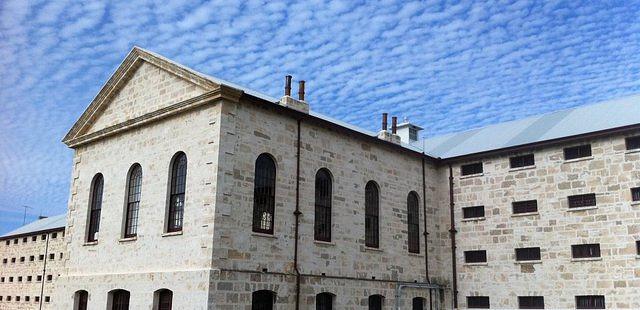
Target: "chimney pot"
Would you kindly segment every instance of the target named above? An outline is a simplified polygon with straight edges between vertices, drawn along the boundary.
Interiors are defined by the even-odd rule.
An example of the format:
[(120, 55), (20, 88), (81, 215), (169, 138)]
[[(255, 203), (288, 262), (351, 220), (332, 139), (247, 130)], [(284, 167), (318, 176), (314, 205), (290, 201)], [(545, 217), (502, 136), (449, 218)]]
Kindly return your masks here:
[(290, 75), (286, 75), (285, 78), (285, 96), (290, 96), (291, 94), (291, 88), (292, 76)]
[(395, 135), (397, 132), (397, 118), (398, 117), (394, 116), (392, 118), (392, 126), (391, 131), (392, 131), (391, 133)]
[(387, 120), (388, 116), (388, 113), (382, 113), (382, 130), (385, 131), (387, 130), (388, 126)]
[(299, 90), (298, 94), (299, 98), (297, 98), (301, 101), (304, 101), (305, 99), (305, 82), (306, 81), (302, 80), (300, 81), (299, 82)]

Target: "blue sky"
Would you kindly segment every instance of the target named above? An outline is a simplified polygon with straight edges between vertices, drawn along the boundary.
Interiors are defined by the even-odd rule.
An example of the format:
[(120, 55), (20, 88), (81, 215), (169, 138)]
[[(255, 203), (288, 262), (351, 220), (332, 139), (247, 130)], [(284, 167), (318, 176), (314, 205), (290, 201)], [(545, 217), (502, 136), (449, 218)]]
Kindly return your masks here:
[(22, 205), (30, 206), (28, 221), (40, 214), (53, 215), (65, 212), (69, 191), (72, 151), (59, 141), (134, 44), (139, 45), (205, 73), (234, 82), (276, 97), (281, 95), (284, 74), (307, 80), (307, 99), (315, 111), (376, 131), (381, 111), (407, 118), (427, 128), (424, 133), (429, 136), (467, 129), (640, 92), (640, 1), (574, 1), (546, 3), (523, 1), (482, 2), (478, 1), (383, 1), (371, 4), (348, 1), (286, 3), (277, 1), (219, 1), (199, 3), (195, 1), (102, 1), (98, 2), (1, 0), (0, 5), (0, 235), (22, 224)]

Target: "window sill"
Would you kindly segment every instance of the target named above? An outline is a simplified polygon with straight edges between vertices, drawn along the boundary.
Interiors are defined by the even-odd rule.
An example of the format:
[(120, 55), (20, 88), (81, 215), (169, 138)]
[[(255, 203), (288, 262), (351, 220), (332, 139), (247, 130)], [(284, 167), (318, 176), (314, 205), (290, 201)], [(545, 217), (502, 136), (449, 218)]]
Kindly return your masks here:
[(482, 221), (486, 220), (486, 217), (476, 217), (474, 218), (465, 218), (461, 219), (461, 222), (467, 222), (478, 221)]
[(119, 243), (132, 242), (137, 240), (137, 236), (133, 236), (135, 237), (122, 238), (117, 241), (121, 242)]
[(534, 216), (538, 216), (539, 214), (539, 212), (535, 211), (537, 212), (532, 212), (518, 213), (512, 214), (511, 217), (519, 217)]
[(164, 233), (163, 232), (162, 237), (165, 237), (178, 236), (183, 234), (183, 231), (177, 231), (175, 232), (170, 232)]
[(86, 242), (82, 245), (85, 246), (93, 246), (98, 244), (98, 241), (92, 241), (90, 242)]
[(572, 258), (571, 261), (573, 262), (577, 262), (594, 261), (601, 261), (602, 259), (602, 257), (588, 257), (586, 258)]
[(336, 244), (334, 242), (328, 241), (315, 240), (313, 241), (316, 245), (323, 246), (336, 246)]
[(526, 261), (516, 261), (513, 263), (519, 265), (526, 264), (541, 264), (542, 262), (542, 260), (530, 260)]
[(263, 233), (256, 232), (252, 232), (251, 234), (252, 236), (268, 238), (275, 239), (279, 239), (275, 235)]
[(510, 167), (509, 172), (516, 172), (525, 170), (529, 170), (536, 169), (536, 165), (532, 165), (530, 166), (526, 166), (514, 168), (511, 168)]
[(409, 257), (410, 256), (419, 257), (424, 257), (424, 254), (420, 253), (414, 253), (408, 252)]
[(625, 150), (625, 154), (631, 154), (640, 153), (640, 149), (632, 149), (628, 150)]
[(594, 209), (598, 209), (598, 206), (588, 206), (588, 207), (570, 208), (565, 211), (570, 212), (576, 212), (590, 210)]
[(480, 262), (478, 263), (464, 263), (465, 266), (473, 267), (478, 266), (488, 266), (488, 262)]
[(594, 156), (589, 156), (587, 157), (576, 158), (574, 159), (564, 160), (563, 164), (564, 163), (572, 163), (577, 162), (586, 161), (594, 159)]
[(640, 206), (640, 201), (633, 201), (629, 204), (632, 206)]
[(478, 173), (476, 174), (466, 175), (458, 177), (461, 179), (466, 179), (471, 178), (480, 177), (484, 175), (484, 173)]
[(379, 248), (376, 248), (365, 246), (364, 249), (365, 252), (377, 252), (381, 253), (385, 251)]
[(636, 255), (636, 259), (639, 260), (640, 260), (640, 255)]

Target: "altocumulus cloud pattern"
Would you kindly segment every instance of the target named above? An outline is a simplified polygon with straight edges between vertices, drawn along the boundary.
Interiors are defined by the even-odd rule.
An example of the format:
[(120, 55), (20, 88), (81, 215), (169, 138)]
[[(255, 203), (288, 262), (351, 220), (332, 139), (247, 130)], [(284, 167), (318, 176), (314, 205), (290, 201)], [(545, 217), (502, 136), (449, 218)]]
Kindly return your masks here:
[(424, 126), (428, 136), (457, 131), (640, 92), (640, 3), (631, 1), (601, 1), (554, 3), (523, 1), (484, 2), (478, 1), (387, 1), (373, 4), (353, 1), (306, 1), (299, 3), (272, 1), (218, 1), (198, 3), (194, 1), (101, 1), (97, 2), (2, 0), (0, 4), (0, 233), (4, 233), (22, 224), (22, 205), (30, 206), (28, 221), (40, 214), (50, 215), (65, 212), (68, 193), (72, 153), (59, 141), (133, 45), (142, 46), (200, 71), (279, 97), (284, 74), (308, 80), (308, 99), (314, 110), (372, 130), (377, 130), (378, 114), (384, 111), (410, 119)]

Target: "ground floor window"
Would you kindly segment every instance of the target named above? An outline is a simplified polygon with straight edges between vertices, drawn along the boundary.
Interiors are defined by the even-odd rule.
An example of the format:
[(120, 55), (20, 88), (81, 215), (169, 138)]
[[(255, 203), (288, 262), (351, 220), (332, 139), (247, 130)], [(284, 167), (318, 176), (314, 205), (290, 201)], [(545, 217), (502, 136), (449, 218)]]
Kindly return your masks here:
[(321, 293), (317, 295), (316, 296), (316, 310), (332, 310), (333, 308), (333, 303), (334, 295), (330, 293)]
[(384, 297), (381, 295), (373, 295), (369, 296), (369, 310), (382, 310)]
[(172, 302), (173, 294), (171, 290), (165, 289), (160, 289), (154, 293), (154, 309), (161, 310), (172, 310)]
[(425, 299), (420, 297), (414, 297), (412, 301), (412, 309), (415, 310), (424, 310), (425, 306)]
[(109, 299), (111, 303), (111, 307), (110, 310), (129, 310), (129, 306), (130, 294), (128, 291), (119, 289), (120, 290), (114, 290), (109, 293), (110, 297)]
[(75, 293), (74, 304), (74, 309), (77, 310), (87, 310), (88, 298), (88, 292), (84, 290), (80, 290)]
[(272, 310), (275, 308), (273, 307), (275, 300), (275, 296), (276, 296), (275, 292), (270, 291), (266, 290), (261, 290), (252, 293), (252, 310)]

